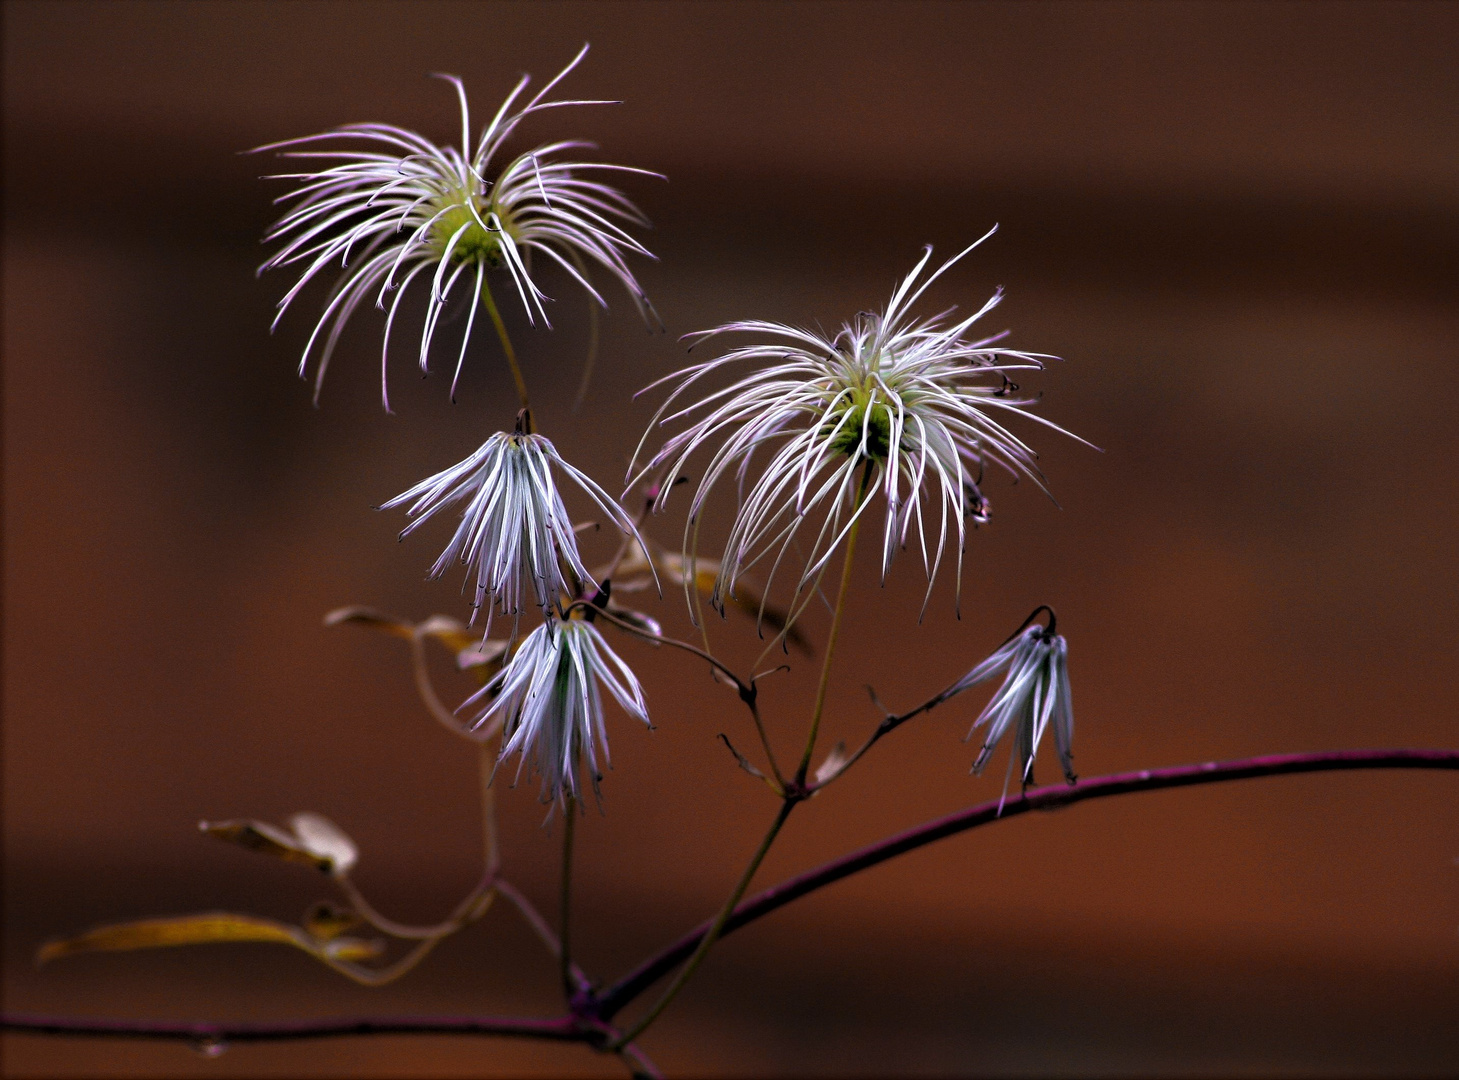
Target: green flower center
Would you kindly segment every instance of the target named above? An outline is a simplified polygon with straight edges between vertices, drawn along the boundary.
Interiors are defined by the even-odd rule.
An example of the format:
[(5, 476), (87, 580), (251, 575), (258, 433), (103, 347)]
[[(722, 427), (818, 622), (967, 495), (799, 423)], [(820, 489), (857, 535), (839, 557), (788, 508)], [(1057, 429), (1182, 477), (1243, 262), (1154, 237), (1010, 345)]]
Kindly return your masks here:
[(437, 204), (437, 211), (444, 210), (431, 228), (430, 243), (440, 257), (444, 257), (454, 235), (461, 232), (451, 247), (450, 256), (453, 262), (483, 262), (490, 268), (501, 266), (503, 259), (499, 230), (483, 227), (483, 222), (492, 225), (500, 224), (502, 231), (511, 231), (511, 219), (480, 198), (456, 191), (449, 198), (449, 205)]
[(866, 391), (858, 391), (824, 422), (826, 433), (836, 432), (832, 445), (833, 450), (848, 456), (864, 456), (878, 462), (886, 462), (890, 449), (891, 412), (886, 404), (875, 400)]

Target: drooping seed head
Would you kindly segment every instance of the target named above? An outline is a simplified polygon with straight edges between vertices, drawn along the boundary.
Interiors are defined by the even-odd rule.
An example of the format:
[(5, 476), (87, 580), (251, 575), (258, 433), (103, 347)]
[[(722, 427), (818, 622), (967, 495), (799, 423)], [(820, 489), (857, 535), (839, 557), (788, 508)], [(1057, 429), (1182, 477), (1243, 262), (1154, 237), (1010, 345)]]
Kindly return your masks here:
[(429, 573), (434, 579), (458, 562), (468, 566), (468, 582), (474, 577), (473, 609), (488, 607), (487, 630), (493, 610), (517, 617), (529, 602), (549, 611), (577, 590), (597, 587), (580, 559), (573, 524), (557, 489), (554, 470), (569, 477), (624, 534), (638, 539), (637, 529), (624, 509), (588, 476), (565, 461), (545, 436), (520, 432), (494, 434), (470, 456), (382, 504), (382, 510), (409, 503), (408, 513), (414, 519), (401, 534), (402, 540), (439, 511), (463, 502), (459, 526)]

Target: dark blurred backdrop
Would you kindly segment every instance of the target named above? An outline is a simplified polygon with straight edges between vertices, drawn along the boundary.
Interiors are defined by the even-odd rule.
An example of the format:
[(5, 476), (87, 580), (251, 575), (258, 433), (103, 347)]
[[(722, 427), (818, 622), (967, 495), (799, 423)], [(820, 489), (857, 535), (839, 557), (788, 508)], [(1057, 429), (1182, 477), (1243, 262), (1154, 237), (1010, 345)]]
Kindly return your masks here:
[[(1435, 4), (479, 4), (49, 3), (5, 4), (5, 954), (6, 1008), (118, 1016), (244, 1017), (555, 1009), (552, 969), (513, 917), (497, 912), (388, 991), (362, 991), (297, 955), (259, 945), (78, 958), (36, 971), (28, 959), (39, 941), (98, 922), (216, 907), (295, 918), (324, 883), (198, 836), (196, 819), (326, 812), (362, 843), (361, 884), (400, 918), (437, 919), (478, 874), (473, 758), (417, 708), (399, 643), (320, 623), (329, 608), (359, 601), (414, 617), (466, 611), (453, 581), (422, 583), (443, 532), (394, 543), (402, 519), (369, 508), (468, 451), (515, 412), (495, 341), (478, 330), (458, 406), (410, 373), (410, 325), (400, 332), (394, 417), (378, 408), (377, 315), (366, 310), (345, 337), (317, 411), (292, 369), (312, 323), (308, 303), (267, 334), (285, 276), (253, 277), (278, 186), (243, 148), (356, 120), (394, 121), (446, 142), (458, 131), (451, 92), (428, 72), (460, 73), (483, 120), (524, 70), (548, 78), (587, 40), (594, 48), (567, 90), (625, 104), (546, 116), (519, 143), (588, 133), (609, 159), (668, 173), (624, 182), (655, 222), (642, 275), (670, 331), (648, 336), (617, 293), (590, 406), (570, 412), (587, 319), (567, 282), (552, 335), (513, 322), (547, 429), (567, 456), (612, 487), (652, 407), (629, 395), (683, 360), (678, 334), (742, 316), (834, 324), (882, 302), (927, 242), (948, 253), (1000, 222), (1000, 233), (937, 286), (933, 303), (977, 304), (1000, 283), (1009, 296), (992, 320), (1021, 346), (1066, 357), (1039, 380), (1046, 414), (1104, 450), (1033, 431), (1062, 510), (1029, 487), (992, 486), (995, 522), (970, 539), (960, 622), (945, 579), (919, 627), (920, 570), (905, 558), (881, 591), (867, 559), (831, 707), (830, 738), (855, 738), (876, 721), (863, 681), (895, 707), (921, 699), (983, 657), (1040, 601), (1054, 604), (1071, 643), (1081, 773), (1345, 745), (1456, 746), (1459, 259), (1459, 8)], [(665, 1068), (683, 1075), (1452, 1075), (1459, 1071), (1459, 819), (1452, 776), (1397, 773), (1296, 778), (1112, 800), (943, 842), (826, 891), (726, 941), (645, 1044)], [(608, 978), (716, 907), (774, 810), (713, 737), (750, 741), (734, 701), (670, 656), (628, 643), (659, 728), (650, 735), (615, 717), (605, 811), (580, 829), (579, 939), (585, 965)], [(377, 1040), (240, 1048), (210, 1062), (177, 1047), (8, 1039), (9, 1076), (612, 1074), (616, 1066), (575, 1049), (463, 1040)], [(996, 793), (1001, 775), (971, 779), (963, 736), (979, 702), (961, 701), (904, 730), (792, 821), (763, 881)], [(557, 846), (529, 786), (503, 793), (509, 872), (551, 911)], [(766, 702), (789, 746), (811, 695), (814, 666), (800, 659)], [(715, 628), (738, 661), (753, 654), (746, 623)], [(673, 594), (657, 611), (684, 630)], [(671, 543), (679, 517), (653, 525)]]

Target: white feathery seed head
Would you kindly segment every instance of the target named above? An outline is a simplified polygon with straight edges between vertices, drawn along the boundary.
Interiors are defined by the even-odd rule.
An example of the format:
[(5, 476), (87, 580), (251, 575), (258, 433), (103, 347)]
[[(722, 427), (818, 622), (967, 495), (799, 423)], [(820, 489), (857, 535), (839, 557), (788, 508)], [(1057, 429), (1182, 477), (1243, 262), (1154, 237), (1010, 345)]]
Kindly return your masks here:
[(574, 529), (553, 477), (554, 466), (584, 491), (615, 527), (637, 539), (638, 531), (624, 509), (590, 478), (564, 460), (545, 436), (520, 432), (494, 434), (469, 457), (382, 504), (382, 509), (410, 503), (407, 513), (414, 519), (401, 534), (402, 540), (440, 510), (463, 502), (459, 526), (429, 573), (437, 578), (454, 563), (465, 563), (474, 579), (473, 608), (488, 607), (487, 630), (493, 610), (517, 616), (529, 602), (550, 611), (563, 597), (596, 585), (579, 556)]
[(414, 132), (384, 123), (350, 124), (319, 134), (258, 147), (310, 162), (306, 171), (269, 177), (297, 181), (297, 187), (277, 201), (294, 203), (264, 238), (283, 245), (259, 270), (298, 266), (300, 277), (279, 303), (275, 325), (308, 282), (334, 263), (343, 269), (300, 359), (301, 377), (319, 344), (315, 397), (344, 326), (359, 305), (371, 296), (379, 309), (394, 291), (385, 326), (381, 360), (382, 398), (388, 411), (386, 368), (390, 330), (407, 288), (420, 277), (429, 288), (426, 315), (418, 362), (426, 371), (430, 344), (445, 307), (460, 282), (470, 301), (452, 386), (453, 397), (481, 299), (491, 300), (486, 275), (504, 268), (530, 321), (551, 325), (529, 263), (535, 251), (556, 263), (600, 305), (608, 306), (589, 278), (589, 264), (596, 264), (621, 283), (646, 319), (653, 309), (623, 257), (630, 253), (653, 256), (618, 223), (646, 226), (648, 222), (625, 195), (592, 177), (604, 171), (658, 174), (613, 164), (557, 159), (563, 152), (594, 147), (583, 141), (551, 142), (516, 157), (493, 174), (493, 159), (524, 118), (550, 108), (608, 102), (545, 99), (550, 92), (585, 56), (587, 45), (562, 71), (522, 105), (518, 103), (530, 80), (524, 75), (472, 146), (467, 98), (460, 78), (441, 75), (456, 88), (461, 114), (461, 146), (437, 146)]
[(522, 768), (541, 776), (543, 802), (564, 802), (583, 793), (578, 771), (584, 760), (595, 795), (603, 767), (611, 765), (600, 685), (606, 687), (627, 714), (652, 728), (640, 684), (628, 665), (609, 647), (596, 627), (587, 619), (549, 620), (528, 634), (502, 671), (462, 706), (463, 710), (485, 698), (489, 701), (474, 722), (478, 729), (499, 714), (505, 721), (498, 764), (515, 753), (521, 755), (516, 778), (520, 779)]
[[(956, 541), (957, 579), (960, 587), (966, 521), (988, 521), (988, 504), (979, 487), (985, 464), (992, 463), (1045, 488), (1034, 451), (1002, 424), (1008, 414), (1028, 417), (1056, 431), (1064, 430), (1026, 411), (1037, 398), (1019, 395), (1011, 373), (1041, 368), (1048, 356), (998, 347), (1001, 334), (975, 338), (971, 327), (1000, 301), (1001, 290), (968, 317), (953, 320), (950, 312), (919, 318), (911, 310), (930, 285), (992, 234), (993, 230), (922, 279), (933, 250), (929, 247), (882, 312), (862, 312), (834, 336), (766, 321), (740, 321), (689, 336), (697, 343), (730, 331), (769, 335), (781, 341), (743, 346), (659, 380), (676, 384), (640, 442), (636, 464), (654, 427), (686, 422), (629, 482), (661, 469), (662, 505), (698, 450), (711, 453), (690, 502), (684, 542), (686, 556), (696, 555), (700, 514), (710, 493), (726, 474), (734, 473), (741, 496), (711, 600), (721, 610), (739, 575), (758, 562), (767, 561), (772, 584), (809, 517), (821, 521), (794, 578), (792, 620), (812, 597), (819, 576), (857, 519), (879, 493), (886, 505), (881, 551), (883, 577), (898, 550), (912, 541), (920, 552), (930, 594), (949, 540)], [(684, 406), (682, 399), (718, 371), (748, 363), (755, 368), (727, 387)], [(763, 448), (769, 458), (752, 476), (752, 461)]]

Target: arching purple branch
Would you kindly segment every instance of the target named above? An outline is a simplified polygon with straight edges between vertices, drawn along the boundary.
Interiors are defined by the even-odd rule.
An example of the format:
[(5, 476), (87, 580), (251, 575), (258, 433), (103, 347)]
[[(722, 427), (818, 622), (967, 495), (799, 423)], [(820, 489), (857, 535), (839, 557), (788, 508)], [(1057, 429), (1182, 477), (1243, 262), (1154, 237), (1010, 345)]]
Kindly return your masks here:
[[(996, 799), (907, 830), (785, 881), (741, 903), (725, 923), (721, 937), (813, 891), (915, 849), (970, 829), (1035, 810), (1046, 810), (1107, 796), (1252, 778), (1314, 772), (1400, 768), (1459, 770), (1459, 750), (1376, 749), (1264, 756), (1221, 763), (1212, 762), (1084, 779), (1075, 786), (1049, 786), (1030, 789), (1020, 798), (1001, 803)], [(606, 1021), (691, 955), (710, 925), (707, 921), (635, 969), (597, 996), (597, 1014)]]
[[(618, 1035), (607, 1023), (616, 1013), (691, 954), (710, 925), (706, 922), (647, 961), (596, 997), (582, 1002), (582, 1014), (545, 1019), (486, 1017), (363, 1018), (243, 1024), (80, 1019), (13, 1014), (0, 1017), (0, 1029), (18, 1033), (173, 1040), (198, 1043), (275, 1041), (373, 1034), (437, 1034), (492, 1035), (605, 1045)], [(1260, 777), (1316, 772), (1399, 768), (1459, 770), (1459, 750), (1378, 749), (1264, 756), (1222, 763), (1214, 762), (1090, 778), (1074, 786), (1037, 787), (1002, 806), (1001, 820), (1107, 796)], [(740, 904), (724, 925), (726, 934), (822, 887), (937, 840), (1000, 820), (999, 803), (996, 799), (921, 825), (787, 880)], [(653, 1068), (632, 1045), (621, 1048), (624, 1058), (643, 1075), (654, 1075)]]
[[(275, 1042), (350, 1036), (420, 1034), (494, 1036), (583, 1043), (601, 1049), (620, 1035), (610, 1025), (571, 1015), (544, 1019), (480, 1016), (370, 1017), (243, 1023), (86, 1019), (25, 1014), (7, 1014), (0, 1018), (0, 1029), (13, 1033), (78, 1037), (126, 1038), (154, 1041), (179, 1041), (202, 1047), (225, 1047), (230, 1043)], [(635, 1077), (660, 1078), (662, 1074), (635, 1044), (629, 1044), (617, 1049)]]
[(557, 1041), (589, 1041), (589, 1030), (573, 1015), (543, 1019), (479, 1016), (370, 1017), (276, 1021), (260, 1023), (190, 1022), (68, 1018), (19, 1013), (4, 1015), (3, 1029), (12, 1033), (145, 1039), (203, 1044), (287, 1041), (361, 1035), (442, 1034), (505, 1036)]

